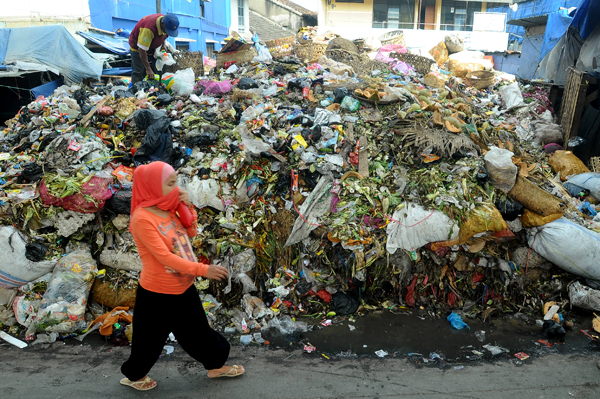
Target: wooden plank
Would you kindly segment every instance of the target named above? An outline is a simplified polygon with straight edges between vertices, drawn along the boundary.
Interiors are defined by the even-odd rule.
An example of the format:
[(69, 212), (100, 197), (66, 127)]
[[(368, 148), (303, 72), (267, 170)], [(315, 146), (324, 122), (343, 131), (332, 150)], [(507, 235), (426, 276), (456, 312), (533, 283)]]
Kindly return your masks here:
[(365, 178), (369, 177), (369, 156), (367, 147), (368, 143), (367, 137), (363, 135), (359, 140), (359, 160), (358, 173)]
[(107, 101), (111, 99), (111, 95), (107, 95), (100, 101), (98, 103), (91, 111), (86, 114), (84, 118), (81, 120), (80, 125), (84, 127), (85, 127), (88, 122), (98, 109), (104, 105)]
[(587, 105), (598, 98), (598, 90), (595, 91), (586, 97), (585, 102), (586, 107)]

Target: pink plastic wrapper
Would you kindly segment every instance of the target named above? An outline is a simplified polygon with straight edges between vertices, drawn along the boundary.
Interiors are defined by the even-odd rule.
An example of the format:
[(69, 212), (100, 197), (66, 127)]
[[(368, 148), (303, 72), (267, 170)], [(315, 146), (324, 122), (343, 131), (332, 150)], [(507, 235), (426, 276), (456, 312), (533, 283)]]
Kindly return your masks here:
[(197, 83), (205, 88), (204, 93), (207, 94), (224, 94), (230, 91), (232, 88), (231, 82), (228, 79), (221, 82), (214, 81), (210, 80), (201, 80)]
[[(42, 181), (39, 191), (42, 202), (47, 205), (58, 206), (68, 210), (84, 213), (94, 213), (100, 211), (104, 207), (106, 200), (112, 196), (112, 192), (108, 185), (111, 181), (93, 176), (88, 182), (81, 186), (81, 193), (68, 196), (64, 198), (55, 197), (49, 193), (44, 181)], [(89, 201), (85, 199), (85, 195), (90, 196), (95, 201)]]
[(381, 52), (394, 52), (403, 53), (403, 54), (407, 53), (407, 49), (404, 46), (396, 44), (387, 44), (389, 45), (382, 46), (380, 49)]

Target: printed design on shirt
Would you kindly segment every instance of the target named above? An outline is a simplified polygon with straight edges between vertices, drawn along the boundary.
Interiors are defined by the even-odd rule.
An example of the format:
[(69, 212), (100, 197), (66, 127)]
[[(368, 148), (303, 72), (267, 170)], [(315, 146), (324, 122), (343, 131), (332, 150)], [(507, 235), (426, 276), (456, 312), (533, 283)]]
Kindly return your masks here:
[[(184, 230), (178, 226), (174, 220), (169, 221), (171, 222), (163, 222), (159, 224), (158, 229), (163, 236), (167, 236), (171, 238), (171, 242), (174, 254), (186, 260), (193, 262), (197, 262), (197, 258), (194, 254), (192, 246), (188, 236)], [(186, 276), (167, 266), (165, 266), (167, 273), (175, 274), (179, 276)]]

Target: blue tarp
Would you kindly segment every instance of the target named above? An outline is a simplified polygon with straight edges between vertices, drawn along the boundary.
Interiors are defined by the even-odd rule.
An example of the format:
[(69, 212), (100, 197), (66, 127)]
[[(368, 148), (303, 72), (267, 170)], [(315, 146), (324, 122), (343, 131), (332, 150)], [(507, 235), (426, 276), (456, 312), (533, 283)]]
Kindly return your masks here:
[(115, 37), (111, 37), (104, 35), (88, 32), (84, 32), (78, 31), (77, 34), (83, 37), (87, 40), (97, 44), (101, 46), (114, 53), (121, 55), (128, 55), (130, 52), (130, 47), (127, 38)]
[(539, 62), (550, 52), (566, 32), (571, 24), (573, 17), (569, 15), (568, 10), (559, 10), (548, 15), (548, 18), (545, 31), (543, 44), (540, 53)]
[(4, 64), (4, 60), (8, 43), (8, 42), (10, 35), (10, 29), (0, 29), (0, 64)]
[(104, 69), (102, 72), (103, 75), (123, 75), (130, 76), (132, 72), (132, 68), (130, 67), (120, 67), (116, 68)]
[(581, 6), (577, 11), (572, 22), (572, 26), (579, 31), (581, 38), (585, 40), (592, 32), (600, 20), (600, 1), (596, 0), (585, 0)]
[[(517, 3), (517, 10), (514, 11), (507, 5), (492, 8), (488, 8), (487, 12), (492, 12), (507, 13), (507, 21), (518, 19), (547, 15), (554, 12), (559, 11), (560, 8), (580, 7), (584, 1), (589, 1), (594, 2), (594, 0), (531, 0)], [(525, 28), (513, 25), (507, 25), (506, 30), (509, 34), (509, 41), (517, 41), (522, 44)]]
[(57, 72), (64, 77), (67, 83), (78, 83), (87, 78), (100, 79), (103, 66), (103, 58), (89, 51), (68, 32), (65, 27), (58, 25), (46, 26), (20, 28), (0, 29), (0, 38), (4, 37), (9, 30), (9, 35), (4, 62), (6, 64), (29, 63), (29, 67), (36, 65)]

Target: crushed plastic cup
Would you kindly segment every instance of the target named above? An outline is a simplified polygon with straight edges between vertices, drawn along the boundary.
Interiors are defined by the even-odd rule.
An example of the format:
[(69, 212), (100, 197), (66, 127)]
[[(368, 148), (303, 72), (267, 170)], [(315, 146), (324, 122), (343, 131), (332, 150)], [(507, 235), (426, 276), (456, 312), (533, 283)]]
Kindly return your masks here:
[(476, 338), (481, 342), (484, 342), (485, 340), (486, 335), (485, 331), (481, 330), (482, 331), (476, 331), (475, 334)]
[(383, 350), (379, 350), (374, 353), (379, 357), (382, 358), (388, 355), (389, 353)]
[(242, 335), (240, 338), (240, 340), (241, 344), (245, 345), (249, 345), (252, 341), (252, 335)]

